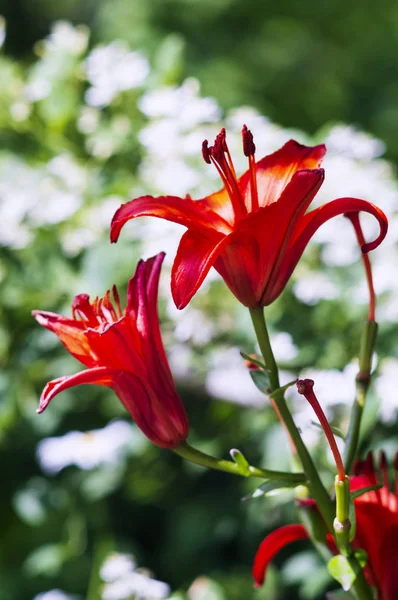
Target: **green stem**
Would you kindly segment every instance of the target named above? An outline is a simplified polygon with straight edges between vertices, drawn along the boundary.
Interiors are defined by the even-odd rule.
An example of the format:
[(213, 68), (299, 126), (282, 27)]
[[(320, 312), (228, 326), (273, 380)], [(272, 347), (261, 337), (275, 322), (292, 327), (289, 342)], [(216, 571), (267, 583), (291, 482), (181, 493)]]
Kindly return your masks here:
[(358, 573), (356, 578), (350, 590), (353, 592), (357, 600), (374, 600), (374, 595), (371, 588), (368, 583), (365, 577), (363, 569), (359, 565), (358, 561), (355, 557), (351, 557), (348, 559), (354, 571)]
[[(308, 479), (311, 492), (330, 532), (333, 532), (334, 508), (328, 493), (322, 483), (309, 453), (294, 422), (284, 397), (280, 394), (274, 398), (276, 403), (281, 417), (286, 427), (300, 459), (305, 473)], [(257, 338), (269, 375), (271, 388), (271, 392), (276, 389), (280, 388), (278, 369), (271, 346), (262, 307), (261, 308), (250, 309), (250, 312)]]
[[(277, 393), (274, 397), (280, 415), (295, 447), (302, 464), (304, 472), (308, 479), (308, 486), (325, 523), (330, 533), (334, 532), (333, 524), (335, 516), (335, 507), (319, 476), (311, 457), (294, 422), (283, 394)], [(280, 388), (278, 369), (273, 353), (262, 308), (249, 309), (259, 345), (269, 374), (271, 389), (271, 396), (273, 391)], [(361, 569), (355, 556), (351, 555), (349, 559), (358, 574), (351, 589), (358, 600), (373, 600), (372, 592)]]
[(243, 468), (235, 462), (216, 458), (192, 447), (186, 442), (172, 449), (176, 454), (196, 464), (213, 469), (247, 477), (255, 477), (264, 479), (288, 481), (293, 483), (302, 484), (306, 484), (306, 478), (304, 473), (290, 473), (266, 469), (250, 466)]
[(372, 356), (377, 334), (377, 323), (373, 321), (367, 321), (362, 336), (359, 357), (359, 372), (356, 378), (356, 386), (355, 399), (352, 407), (348, 432), (346, 438), (344, 450), (344, 464), (346, 472), (350, 474), (357, 452), (359, 443), (361, 422), (365, 404), (367, 392), (370, 385)]

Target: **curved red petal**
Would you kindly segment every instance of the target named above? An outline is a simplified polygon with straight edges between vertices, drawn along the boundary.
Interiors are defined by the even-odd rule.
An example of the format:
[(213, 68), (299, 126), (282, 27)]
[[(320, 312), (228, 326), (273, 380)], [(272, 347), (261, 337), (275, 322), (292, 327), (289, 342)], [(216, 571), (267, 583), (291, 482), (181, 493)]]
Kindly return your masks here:
[(229, 236), (229, 242), (215, 263), (215, 267), (239, 301), (250, 308), (262, 305), (262, 299), (282, 259), (289, 241), (289, 236), (297, 220), (304, 214), (323, 181), (324, 177), (323, 169), (316, 170), (303, 170), (296, 173), (284, 190), (278, 201), (257, 210), (249, 214), (238, 223), (234, 233)]
[(257, 587), (263, 584), (265, 577), (267, 567), (275, 555), (277, 553), (284, 547), (292, 542), (309, 538), (308, 533), (302, 524), (290, 524), (282, 527), (274, 531), (265, 538), (261, 544), (255, 556), (252, 573)]
[(185, 307), (199, 288), (211, 267), (212, 267), (220, 254), (229, 242), (229, 237), (214, 231), (201, 232), (193, 230), (188, 230), (183, 236), (180, 242), (172, 270), (172, 279), (171, 286), (173, 298), (177, 308), (181, 309)]
[(362, 252), (368, 252), (376, 248), (383, 240), (387, 234), (388, 226), (387, 218), (383, 211), (368, 201), (360, 199), (347, 197), (337, 199), (325, 204), (305, 215), (297, 223), (283, 260), (280, 266), (277, 279), (272, 287), (268, 291), (265, 304), (270, 304), (280, 295), (310, 240), (320, 226), (327, 221), (337, 216), (342, 215), (348, 212), (357, 212), (361, 211), (369, 213), (376, 218), (380, 226), (380, 230), (379, 234), (375, 240), (366, 244), (362, 248)]
[(94, 368), (85, 370), (73, 375), (58, 378), (47, 383), (41, 395), (39, 407), (36, 412), (40, 414), (43, 412), (54, 397), (66, 389), (80, 385), (88, 384), (92, 384), (110, 386), (114, 376), (117, 371), (104, 367), (96, 367)]
[(143, 196), (123, 204), (114, 215), (111, 223), (110, 238), (112, 243), (117, 242), (121, 229), (128, 220), (138, 217), (145, 216), (152, 216), (162, 218), (189, 227), (221, 229), (231, 230), (228, 224), (218, 215), (203, 204), (189, 199), (185, 199), (173, 196), (154, 197), (150, 196)]
[(86, 326), (84, 322), (72, 319), (50, 312), (34, 310), (32, 314), (39, 324), (55, 333), (69, 352), (84, 365), (89, 368), (95, 366), (96, 362), (86, 336)]
[[(277, 151), (265, 157), (256, 163), (256, 172), (259, 206), (266, 206), (278, 200), (284, 189), (291, 180), (296, 172), (306, 169), (318, 169), (326, 152), (326, 147), (322, 145), (311, 147), (300, 144), (294, 140), (290, 140), (281, 148)], [(248, 202), (248, 198), (250, 194), (250, 173), (246, 172), (239, 180), (239, 186), (247, 206), (251, 206)]]
[(154, 382), (120, 370), (115, 376), (112, 383), (112, 387), (126, 409), (130, 414), (137, 425), (151, 442), (161, 447), (172, 448), (184, 441), (187, 437), (189, 432), (189, 425), (185, 409), (181, 400), (174, 387), (172, 391), (163, 388), (159, 394), (153, 387)]

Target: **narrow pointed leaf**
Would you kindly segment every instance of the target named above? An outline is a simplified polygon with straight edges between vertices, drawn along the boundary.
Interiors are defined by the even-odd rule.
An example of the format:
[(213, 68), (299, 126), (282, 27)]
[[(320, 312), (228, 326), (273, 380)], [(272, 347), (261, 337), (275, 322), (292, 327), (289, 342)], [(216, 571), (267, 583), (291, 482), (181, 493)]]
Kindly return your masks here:
[(252, 499), (270, 495), (274, 495), (277, 493), (298, 487), (299, 485), (303, 485), (303, 483), (300, 483), (283, 480), (270, 480), (260, 486), (249, 495), (241, 499), (245, 501)]

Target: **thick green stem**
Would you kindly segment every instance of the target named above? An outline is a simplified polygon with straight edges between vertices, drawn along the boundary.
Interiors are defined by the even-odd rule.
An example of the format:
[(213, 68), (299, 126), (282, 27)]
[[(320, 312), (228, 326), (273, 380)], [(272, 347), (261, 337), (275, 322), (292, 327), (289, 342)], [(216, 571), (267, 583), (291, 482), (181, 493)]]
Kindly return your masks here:
[(359, 358), (359, 372), (356, 379), (356, 388), (355, 399), (352, 407), (348, 432), (346, 438), (344, 453), (344, 464), (346, 472), (350, 474), (357, 452), (359, 443), (361, 422), (366, 399), (367, 392), (370, 385), (372, 356), (377, 334), (377, 323), (373, 321), (367, 321), (362, 335)]
[(190, 446), (187, 442), (184, 442), (173, 449), (174, 452), (185, 459), (196, 464), (213, 469), (247, 477), (255, 477), (263, 479), (278, 480), (286, 481), (299, 484), (306, 484), (306, 478), (304, 473), (290, 473), (266, 469), (250, 466), (243, 468), (238, 463), (217, 458), (202, 452)]
[[(279, 413), (294, 445), (303, 467), (303, 469), (308, 479), (311, 492), (330, 532), (333, 532), (334, 509), (333, 504), (328, 493), (323, 485), (310, 455), (293, 420), (285, 399), (280, 393), (274, 399), (277, 405)], [(272, 391), (280, 388), (278, 369), (271, 346), (262, 308), (250, 309), (250, 312), (257, 338), (269, 375), (272, 395)]]

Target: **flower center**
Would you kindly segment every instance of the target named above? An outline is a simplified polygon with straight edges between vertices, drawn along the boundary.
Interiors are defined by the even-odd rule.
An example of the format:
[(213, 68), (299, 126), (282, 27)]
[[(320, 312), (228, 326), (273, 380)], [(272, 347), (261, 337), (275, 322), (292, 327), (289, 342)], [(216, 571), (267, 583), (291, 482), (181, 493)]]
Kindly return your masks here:
[(96, 297), (91, 304), (87, 294), (82, 294), (75, 297), (72, 306), (72, 315), (75, 320), (81, 319), (87, 327), (95, 328), (113, 323), (119, 320), (124, 315), (121, 307), (119, 295), (115, 284), (112, 288), (113, 303), (111, 299), (111, 294), (109, 290), (106, 293), (103, 298)]

